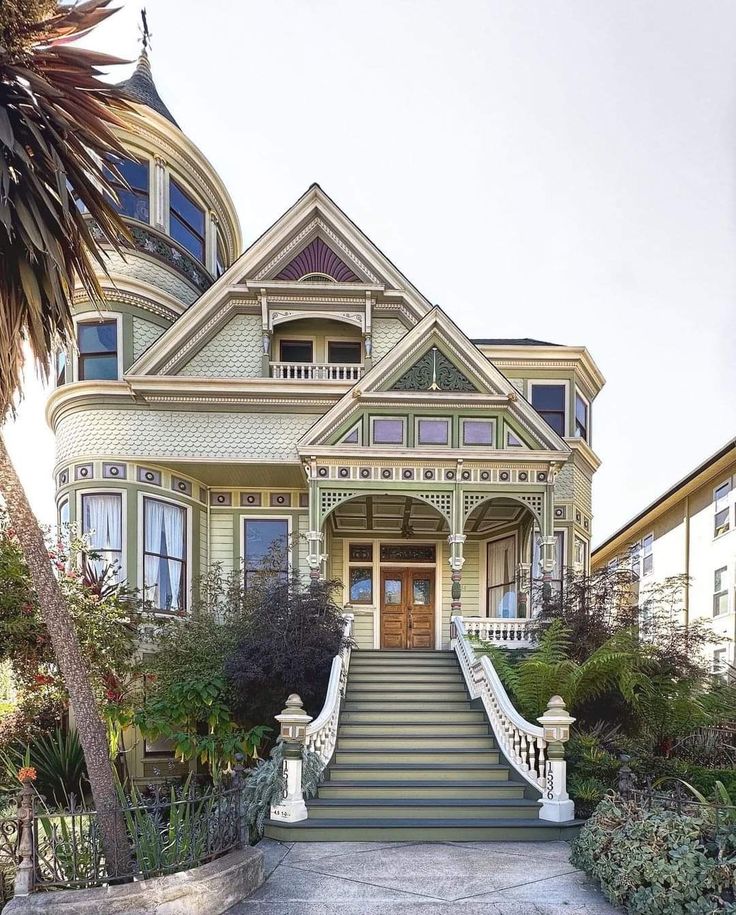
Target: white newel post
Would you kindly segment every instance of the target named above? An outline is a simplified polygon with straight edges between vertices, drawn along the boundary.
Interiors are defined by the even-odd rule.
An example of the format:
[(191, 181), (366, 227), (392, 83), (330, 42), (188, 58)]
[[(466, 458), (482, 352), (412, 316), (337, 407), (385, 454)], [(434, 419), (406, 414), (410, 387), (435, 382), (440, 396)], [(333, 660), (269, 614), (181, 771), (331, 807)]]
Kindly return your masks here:
[(543, 729), (543, 737), (547, 744), (547, 754), (540, 814), (541, 819), (556, 822), (564, 822), (574, 819), (574, 805), (566, 790), (566, 763), (564, 757), (564, 744), (569, 738), (571, 724), (576, 720), (567, 713), (564, 701), (561, 696), (553, 696), (549, 701), (544, 715), (537, 718)]
[(286, 706), (280, 715), (274, 716), (280, 725), (280, 735), (285, 745), (283, 759), (284, 794), (280, 804), (271, 806), (270, 814), (272, 819), (287, 822), (294, 822), (307, 819), (308, 814), (302, 791), (302, 756), (306, 735), (306, 727), (312, 719), (304, 710), (301, 698), (296, 694), (291, 694), (286, 701)]

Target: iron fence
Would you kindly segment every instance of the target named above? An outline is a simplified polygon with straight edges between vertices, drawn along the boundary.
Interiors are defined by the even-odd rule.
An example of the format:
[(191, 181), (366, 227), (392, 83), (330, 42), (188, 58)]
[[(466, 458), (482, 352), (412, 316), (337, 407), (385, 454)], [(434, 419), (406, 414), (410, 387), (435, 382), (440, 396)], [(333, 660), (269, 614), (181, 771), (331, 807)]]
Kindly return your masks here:
[[(225, 781), (203, 788), (191, 783), (183, 788), (152, 787), (125, 799), (117, 810), (125, 825), (127, 868), (115, 875), (116, 882), (162, 876), (204, 864), (249, 843), (244, 784), (241, 771)], [(30, 783), (24, 783), (18, 797), (17, 816), (0, 819), (0, 903), (12, 897), (47, 890), (95, 887), (109, 883), (101, 832), (96, 812), (71, 796), (64, 810), (48, 810)]]

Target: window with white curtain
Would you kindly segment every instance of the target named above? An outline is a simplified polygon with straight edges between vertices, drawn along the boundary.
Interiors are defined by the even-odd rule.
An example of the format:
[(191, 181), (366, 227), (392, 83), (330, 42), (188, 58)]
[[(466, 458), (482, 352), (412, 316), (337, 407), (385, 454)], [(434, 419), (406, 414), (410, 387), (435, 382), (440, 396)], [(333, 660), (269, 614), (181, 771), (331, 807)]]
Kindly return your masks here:
[(143, 501), (144, 511), (144, 590), (146, 598), (159, 610), (175, 612), (184, 610), (186, 605), (186, 510), (182, 507), (155, 499), (146, 497)]
[(487, 615), (491, 617), (508, 618), (517, 618), (516, 559), (516, 543), (514, 535), (487, 542)]
[(122, 560), (122, 495), (118, 493), (84, 493), (81, 498), (82, 516), (82, 532), (85, 536), (91, 549), (99, 558), (89, 560), (92, 567), (99, 573), (106, 567), (112, 565), (119, 573)]

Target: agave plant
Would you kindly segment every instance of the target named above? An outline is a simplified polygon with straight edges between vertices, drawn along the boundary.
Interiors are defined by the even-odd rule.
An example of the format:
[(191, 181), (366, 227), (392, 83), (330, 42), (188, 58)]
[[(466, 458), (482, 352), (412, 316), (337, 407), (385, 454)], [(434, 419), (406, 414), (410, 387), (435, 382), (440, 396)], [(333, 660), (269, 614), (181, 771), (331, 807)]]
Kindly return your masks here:
[(49, 803), (59, 807), (67, 805), (72, 794), (79, 798), (85, 795), (89, 787), (84, 756), (77, 732), (58, 728), (53, 732), (39, 737), (25, 748), (11, 748), (0, 752), (0, 766), (4, 771), (5, 780), (11, 784), (18, 784), (18, 771), (24, 766), (31, 766), (37, 771), (36, 789)]

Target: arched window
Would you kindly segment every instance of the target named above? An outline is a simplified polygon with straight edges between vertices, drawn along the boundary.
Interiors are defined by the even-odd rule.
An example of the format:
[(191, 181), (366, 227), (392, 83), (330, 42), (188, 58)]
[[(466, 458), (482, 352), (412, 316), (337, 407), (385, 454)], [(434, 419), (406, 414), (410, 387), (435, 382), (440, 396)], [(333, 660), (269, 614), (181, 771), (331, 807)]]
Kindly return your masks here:
[(149, 164), (147, 160), (139, 161), (131, 159), (122, 159), (116, 158), (111, 161), (128, 186), (121, 182), (113, 172), (109, 171), (108, 176), (118, 198), (117, 210), (123, 215), (130, 217), (145, 223), (149, 223), (150, 219), (149, 199), (150, 195), (149, 184)]

